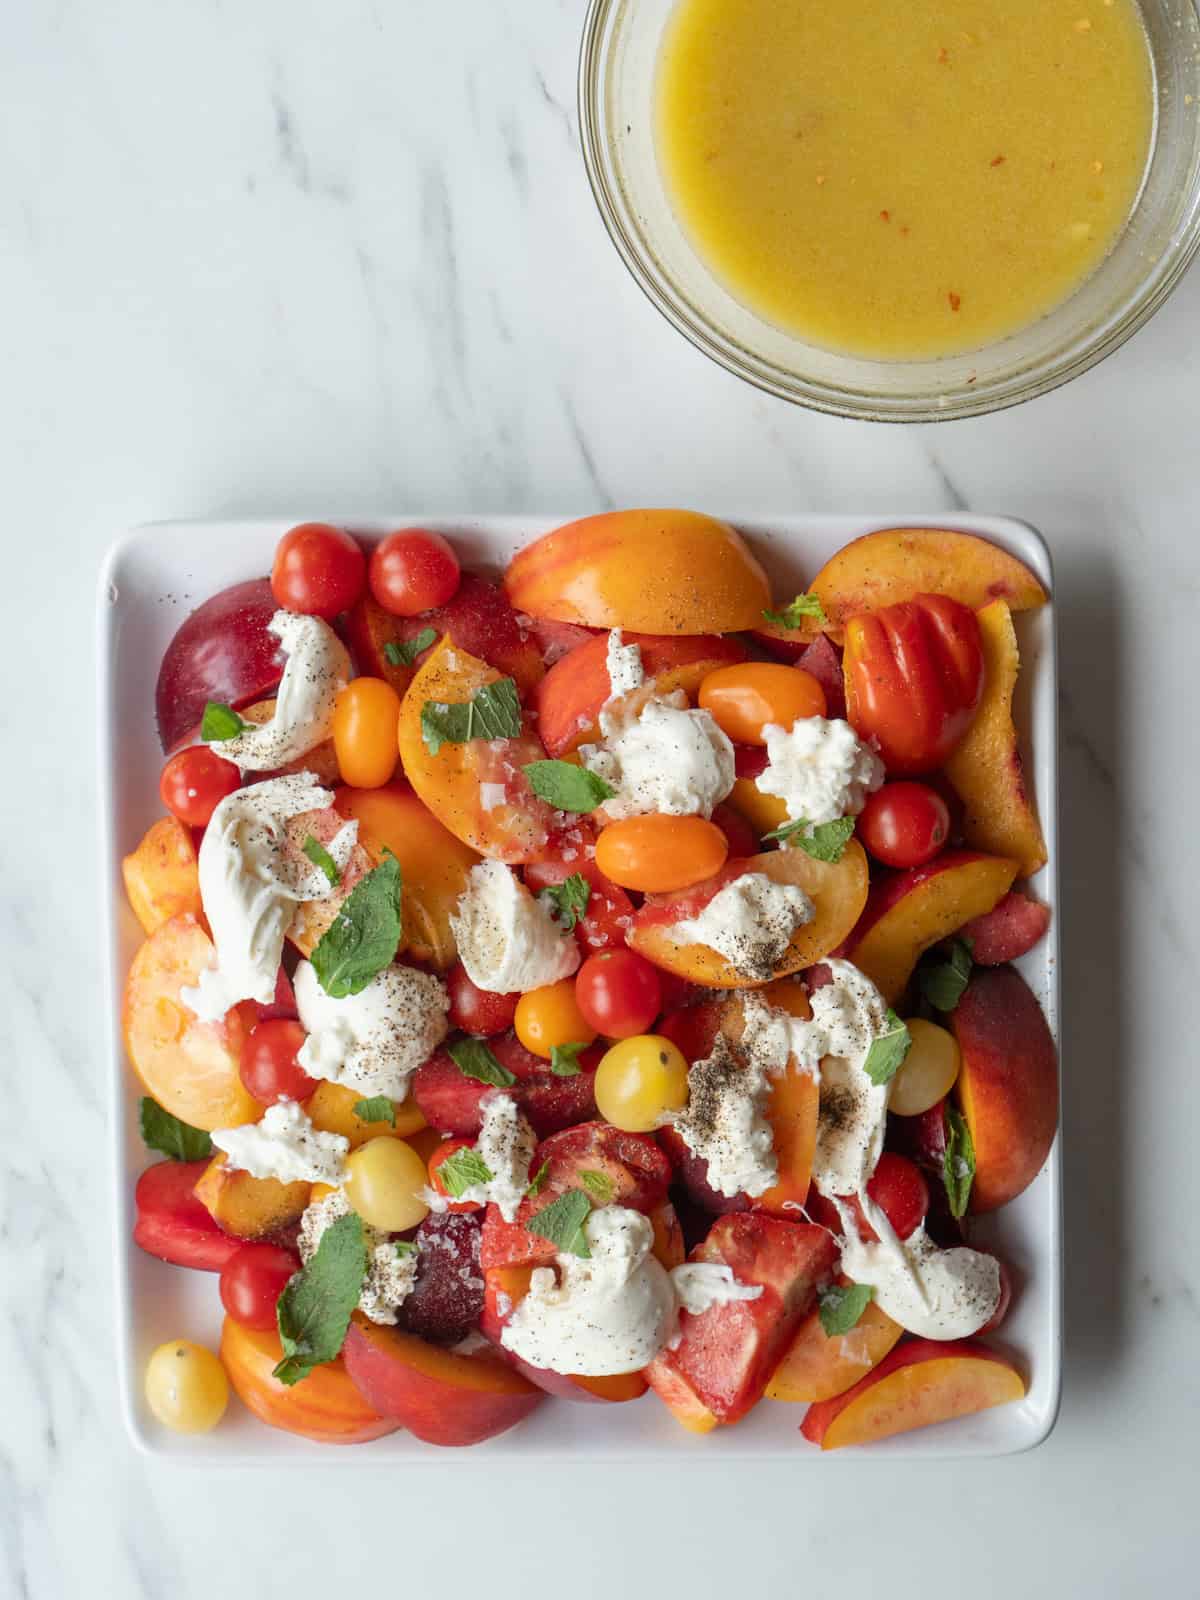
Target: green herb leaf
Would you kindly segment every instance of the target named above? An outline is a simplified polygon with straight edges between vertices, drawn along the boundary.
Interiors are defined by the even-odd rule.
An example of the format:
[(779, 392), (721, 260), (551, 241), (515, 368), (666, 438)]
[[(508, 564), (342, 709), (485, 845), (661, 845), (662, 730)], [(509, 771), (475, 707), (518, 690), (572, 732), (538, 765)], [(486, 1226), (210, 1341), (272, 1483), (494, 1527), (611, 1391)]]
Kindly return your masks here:
[(417, 1245), (412, 1241), (397, 1240), (394, 1245), (397, 1256), (403, 1258), (410, 1256), (417, 1253)]
[(476, 739), (492, 740), (518, 737), (522, 730), (518, 692), (514, 680), (506, 677), (483, 686), (465, 703), (424, 702), (421, 714), (422, 736), (430, 754), (436, 756), (445, 742), (461, 743)]
[(873, 1286), (855, 1283), (845, 1285), (830, 1285), (819, 1293), (819, 1319), (826, 1336), (831, 1338), (849, 1333), (857, 1324), (875, 1292)]
[(541, 892), (539, 897), (549, 901), (554, 915), (561, 923), (564, 931), (572, 931), (586, 910), (590, 899), (590, 886), (586, 878), (576, 872), (559, 884), (549, 886)]
[(559, 810), (575, 813), (590, 812), (616, 792), (607, 782), (586, 768), (562, 760), (541, 760), (526, 764), (523, 768), (534, 794)]
[(213, 1148), (209, 1133), (187, 1124), (166, 1110), (150, 1097), (142, 1097), (139, 1107), (139, 1120), (141, 1136), (148, 1147), (164, 1154), (173, 1160), (186, 1162), (198, 1160), (211, 1156)]
[(256, 725), (245, 721), (227, 705), (211, 701), (206, 703), (201, 723), (200, 735), (202, 742), (222, 742), (233, 738)]
[(612, 1178), (604, 1172), (596, 1170), (581, 1170), (579, 1176), (582, 1183), (589, 1196), (600, 1206), (608, 1205), (614, 1198), (616, 1186)]
[(437, 1166), (436, 1173), (443, 1186), (452, 1198), (459, 1199), (469, 1188), (490, 1183), (494, 1175), (475, 1149), (464, 1146), (455, 1151)]
[(764, 836), (802, 849), (816, 860), (834, 864), (841, 859), (847, 842), (855, 830), (856, 821), (855, 817), (844, 817), (827, 823), (812, 825), (803, 819), (785, 824)]
[(368, 1263), (362, 1219), (354, 1212), (333, 1222), (323, 1234), (316, 1252), (305, 1267), (291, 1277), (277, 1303), (277, 1322), (284, 1355), (272, 1374), (288, 1386), (308, 1376), (315, 1366), (333, 1360), (341, 1350), (352, 1313), (357, 1304)]
[(501, 1064), (484, 1040), (472, 1037), (465, 1037), (447, 1046), (448, 1053), (465, 1076), (496, 1087), (509, 1087), (516, 1083), (516, 1076)]
[(952, 1013), (960, 1000), (970, 978), (973, 966), (971, 945), (968, 939), (954, 938), (944, 947), (946, 959), (923, 967), (919, 974), (919, 987), (924, 998), (937, 1010), (944, 1013)]
[(399, 861), (388, 852), (383, 861), (355, 885), (309, 958), (324, 991), (336, 999), (360, 993), (373, 978), (394, 959), (402, 932), (401, 907), (401, 873)]
[(367, 1122), (387, 1122), (394, 1127), (396, 1109), (395, 1102), (387, 1096), (375, 1096), (356, 1101), (352, 1108), (354, 1115)]
[(591, 1254), (584, 1226), (592, 1208), (591, 1198), (581, 1189), (570, 1189), (526, 1222), (527, 1230), (550, 1241), (560, 1253), (572, 1253), (587, 1260)]
[(583, 1042), (572, 1042), (559, 1046), (552, 1046), (550, 1061), (550, 1071), (555, 1075), (561, 1077), (573, 1077), (581, 1072), (577, 1057), (586, 1046)]
[(906, 1026), (890, 1007), (887, 1013), (888, 1032), (873, 1042), (864, 1063), (864, 1069), (867, 1075), (877, 1087), (889, 1083), (902, 1063), (911, 1045), (911, 1037)]
[(947, 1101), (944, 1112), (945, 1146), (943, 1161), (943, 1179), (951, 1213), (957, 1219), (961, 1219), (967, 1210), (976, 1169), (976, 1159), (972, 1136), (965, 1118), (955, 1106)]
[(536, 1197), (541, 1191), (547, 1180), (550, 1162), (545, 1160), (526, 1188), (525, 1195), (528, 1198)]
[(808, 592), (797, 594), (786, 606), (779, 610), (764, 610), (762, 614), (765, 620), (789, 629), (799, 628), (804, 620), (810, 618), (815, 620), (823, 626), (828, 625), (828, 620), (819, 597), (815, 594)]
[(424, 627), (412, 639), (398, 641), (392, 640), (385, 643), (383, 650), (385, 660), (392, 666), (408, 666), (414, 664), (415, 658), (436, 643), (439, 636), (433, 627)]
[(305, 840), (302, 848), (306, 857), (323, 872), (331, 886), (337, 887), (341, 878), (341, 872), (333, 858), (322, 844), (311, 833)]

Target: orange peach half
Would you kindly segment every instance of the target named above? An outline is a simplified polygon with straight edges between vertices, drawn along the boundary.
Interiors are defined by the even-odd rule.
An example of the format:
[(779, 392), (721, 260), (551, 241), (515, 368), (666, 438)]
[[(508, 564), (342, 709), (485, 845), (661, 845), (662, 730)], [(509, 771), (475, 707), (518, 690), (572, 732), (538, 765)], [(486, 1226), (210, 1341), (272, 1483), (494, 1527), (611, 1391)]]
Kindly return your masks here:
[(146, 934), (150, 935), (174, 916), (189, 912), (198, 918), (202, 915), (197, 854), (191, 830), (173, 816), (166, 816), (154, 823), (132, 853), (123, 858), (122, 874), (128, 900)]
[(195, 1185), (195, 1194), (218, 1225), (227, 1233), (243, 1239), (260, 1239), (298, 1220), (308, 1205), (312, 1185), (305, 1181), (285, 1183), (273, 1178), (259, 1178), (243, 1170), (229, 1168), (224, 1152), (217, 1152)]
[(728, 633), (757, 627), (770, 600), (767, 575), (738, 533), (730, 525), (700, 513), (670, 508), (609, 512), (572, 522), (540, 538), (515, 556), (503, 581), (513, 608), (530, 616), (602, 628), (620, 628), (661, 635)]
[(276, 1331), (248, 1329), (227, 1316), (223, 1322), (219, 1354), (233, 1389), (249, 1410), (265, 1424), (318, 1442), (334, 1444), (364, 1443), (399, 1430), (399, 1420), (381, 1415), (368, 1404), (350, 1378), (341, 1359), (315, 1367), (309, 1375), (290, 1387), (281, 1383), (272, 1372), (284, 1354)]

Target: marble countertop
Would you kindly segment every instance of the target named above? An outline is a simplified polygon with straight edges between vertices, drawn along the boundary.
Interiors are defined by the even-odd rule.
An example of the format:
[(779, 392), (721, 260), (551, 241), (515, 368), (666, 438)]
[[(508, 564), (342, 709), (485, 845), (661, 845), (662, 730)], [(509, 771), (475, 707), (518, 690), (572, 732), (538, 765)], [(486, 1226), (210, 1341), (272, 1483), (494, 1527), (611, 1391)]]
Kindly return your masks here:
[[(4, 8), (0, 21), (0, 303), (4, 304), (0, 447), (5, 573), (0, 605), (12, 665), (4, 709), (1, 951), (11, 1009), (0, 1191), (0, 1597), (281, 1597), (367, 1586), (483, 1585), (492, 1597), (566, 1588), (574, 1598), (670, 1584), (684, 1595), (800, 1589), (823, 1595), (928, 1595), (1118, 1596), (1191, 1580), (1197, 1540), (1187, 1495), (1200, 1412), (1194, 1013), (1199, 948), (1188, 908), (1200, 871), (1194, 811), (1198, 585), (1196, 459), (1200, 274), (1125, 351), (1064, 391), (995, 418), (928, 429), (867, 427), (809, 415), (746, 388), (690, 350), (639, 296), (607, 243), (581, 169), (573, 95), (581, 0), (445, 6), (62, 0)], [(122, 527), (160, 516), (555, 510), (669, 502), (774, 511), (1010, 512), (1042, 527), (1054, 551), (1062, 632), (1067, 1339), (1065, 1400), (1057, 1432), (1036, 1453), (990, 1463), (890, 1470), (868, 1460), (797, 1461), (794, 1472), (577, 1468), (551, 1479), (533, 1467), (491, 1481), (461, 1460), (431, 1472), (279, 1476), (164, 1469), (131, 1452), (115, 1407), (95, 859), (92, 593), (101, 553)]]

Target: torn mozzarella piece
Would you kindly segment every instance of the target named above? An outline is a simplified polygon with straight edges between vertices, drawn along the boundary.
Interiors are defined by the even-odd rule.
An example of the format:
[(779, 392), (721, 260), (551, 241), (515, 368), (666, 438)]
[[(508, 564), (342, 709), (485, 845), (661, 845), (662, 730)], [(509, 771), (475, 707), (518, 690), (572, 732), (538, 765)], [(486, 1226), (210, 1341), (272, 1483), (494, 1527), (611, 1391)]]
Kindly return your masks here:
[[(364, 1222), (362, 1226), (367, 1253), (367, 1268), (358, 1303), (359, 1309), (375, 1324), (393, 1325), (398, 1321), (397, 1313), (415, 1283), (419, 1259), (417, 1249), (407, 1245), (400, 1246)], [(353, 1212), (343, 1191), (339, 1188), (307, 1208), (302, 1216), (297, 1246), (302, 1263), (307, 1265), (314, 1255), (326, 1230), (337, 1220)]]
[[(529, 1184), (529, 1170), (537, 1141), (536, 1136), (511, 1095), (499, 1090), (486, 1094), (480, 1102), (483, 1115), (480, 1133), (474, 1150), (491, 1175), (487, 1181), (472, 1185), (453, 1198), (457, 1201), (472, 1202), (482, 1205), (495, 1204), (506, 1222), (515, 1222), (518, 1210)], [(439, 1210), (448, 1209), (445, 1197), (435, 1194)]]
[(750, 1301), (759, 1298), (763, 1292), (762, 1286), (742, 1284), (735, 1276), (732, 1268), (725, 1263), (696, 1261), (685, 1263), (671, 1270), (671, 1278), (680, 1307), (694, 1316), (699, 1316), (716, 1306), (741, 1301)]
[(260, 1122), (212, 1132), (212, 1145), (226, 1154), (228, 1168), (245, 1171), (255, 1178), (276, 1180), (282, 1183), (317, 1182), (335, 1185), (341, 1182), (349, 1141), (343, 1136), (318, 1130), (297, 1102), (282, 1099), (265, 1110)]
[(784, 800), (790, 822), (804, 821), (816, 825), (861, 813), (868, 794), (881, 787), (885, 776), (883, 764), (873, 750), (861, 741), (846, 720), (815, 717), (800, 718), (788, 729), (770, 723), (762, 730), (768, 754), (768, 766), (755, 780), (759, 792)]
[(718, 1034), (710, 1055), (692, 1065), (688, 1075), (689, 1093), (688, 1106), (668, 1119), (694, 1154), (707, 1163), (707, 1183), (726, 1198), (742, 1193), (757, 1197), (777, 1182), (778, 1170), (771, 1128), (764, 1111), (770, 1078), (766, 1064), (753, 1054), (738, 1051), (723, 1034)]
[(745, 872), (720, 889), (698, 914), (670, 925), (669, 937), (678, 944), (701, 944), (724, 957), (740, 975), (754, 981), (769, 981), (797, 929), (812, 920), (815, 911), (811, 899), (797, 886), (777, 882), (761, 872)]
[(346, 1086), (366, 1097), (382, 1095), (399, 1102), (406, 1099), (412, 1074), (431, 1055), (447, 1034), (448, 995), (444, 983), (437, 976), (397, 963), (384, 967), (359, 993), (336, 999), (324, 991), (310, 962), (304, 960), (297, 966), (293, 981), (299, 1019), (309, 1034), (298, 1054), (299, 1063), (310, 1076)]
[(713, 809), (731, 793), (735, 779), (734, 747), (707, 710), (689, 708), (683, 691), (676, 692), (627, 707), (620, 700), (602, 709), (599, 718), (603, 743), (582, 745), (579, 752), (584, 765), (616, 791), (604, 804), (604, 814), (611, 821), (644, 814), (711, 816)]
[(284, 673), (275, 695), (275, 710), (268, 722), (246, 729), (231, 739), (214, 742), (212, 749), (244, 771), (271, 771), (299, 759), (331, 736), (334, 705), (339, 691), (349, 682), (353, 672), (347, 651), (329, 624), (319, 617), (278, 610), (269, 624), (269, 631), (277, 637), (287, 658)]
[(609, 702), (616, 700), (642, 687), (644, 680), (644, 672), (640, 648), (636, 643), (625, 646), (621, 630), (613, 629), (608, 634), (606, 654), (606, 663), (610, 686)]
[(473, 984), (490, 993), (528, 992), (574, 974), (581, 959), (574, 935), (564, 929), (544, 902), (534, 897), (505, 863), (488, 859), (473, 867), (451, 923), (460, 958)]

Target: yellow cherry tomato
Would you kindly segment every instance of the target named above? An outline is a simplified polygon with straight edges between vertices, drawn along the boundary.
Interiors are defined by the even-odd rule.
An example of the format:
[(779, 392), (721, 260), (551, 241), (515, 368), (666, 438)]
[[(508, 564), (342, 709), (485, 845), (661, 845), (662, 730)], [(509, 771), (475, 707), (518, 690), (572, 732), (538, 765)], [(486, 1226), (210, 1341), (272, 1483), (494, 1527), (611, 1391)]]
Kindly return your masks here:
[(426, 1166), (420, 1155), (406, 1141), (382, 1136), (368, 1141), (346, 1158), (343, 1186), (346, 1197), (353, 1209), (369, 1225), (382, 1231), (404, 1231), (424, 1221), (429, 1209), (421, 1195), (427, 1183)]
[(608, 1050), (598, 1065), (594, 1086), (597, 1106), (602, 1116), (614, 1126), (624, 1131), (642, 1133), (649, 1132), (661, 1125), (668, 1112), (682, 1109), (688, 1101), (688, 1062), (673, 1041), (659, 1035), (643, 1034), (624, 1039)]
[(334, 706), (332, 734), (342, 780), (353, 788), (380, 788), (392, 778), (398, 758), (398, 731), (400, 699), (395, 690), (381, 678), (359, 677), (345, 686), (338, 695)]
[(621, 887), (645, 893), (662, 893), (685, 889), (716, 874), (726, 862), (729, 841), (717, 825), (698, 816), (644, 815), (613, 822), (603, 828), (596, 842), (595, 863), (603, 874)]
[(554, 1047), (574, 1043), (590, 1044), (598, 1031), (587, 1023), (576, 1002), (574, 978), (565, 978), (553, 984), (538, 988), (523, 994), (517, 1004), (513, 1024), (518, 1040), (533, 1054), (550, 1059)]
[(750, 662), (716, 669), (700, 684), (699, 705), (710, 712), (723, 731), (735, 742), (765, 744), (763, 730), (769, 723), (789, 728), (799, 719), (826, 714), (825, 692), (816, 678), (802, 669), (778, 663)]
[(949, 1092), (958, 1077), (961, 1059), (958, 1043), (949, 1031), (925, 1019), (912, 1019), (906, 1023), (912, 1043), (892, 1081), (888, 1105), (891, 1111), (903, 1116), (919, 1115), (932, 1107)]
[(145, 1371), (144, 1384), (146, 1400), (154, 1416), (168, 1428), (185, 1433), (207, 1432), (219, 1422), (225, 1411), (228, 1399), (228, 1382), (224, 1368), (216, 1355), (205, 1347), (188, 1340), (181, 1339), (162, 1344), (151, 1354)]

